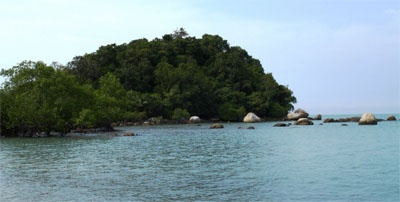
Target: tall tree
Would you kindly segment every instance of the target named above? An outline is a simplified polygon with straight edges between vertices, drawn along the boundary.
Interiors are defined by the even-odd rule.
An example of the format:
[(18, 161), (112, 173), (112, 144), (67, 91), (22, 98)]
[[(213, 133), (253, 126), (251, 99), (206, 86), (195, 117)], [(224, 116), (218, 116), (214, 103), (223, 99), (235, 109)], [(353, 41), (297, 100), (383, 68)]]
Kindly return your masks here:
[(73, 125), (73, 119), (85, 105), (90, 104), (90, 92), (78, 83), (74, 75), (69, 74), (62, 69), (56, 69), (41, 62), (24, 61), (18, 65), (8, 70), (3, 70), (0, 74), (10, 79), (6, 82), (2, 91), (9, 104), (6, 105), (7, 109), (2, 116), (6, 116), (7, 122), (3, 122), (4, 128), (14, 134), (20, 134), (30, 136), (43, 132), (48, 134), (52, 131), (67, 132)]

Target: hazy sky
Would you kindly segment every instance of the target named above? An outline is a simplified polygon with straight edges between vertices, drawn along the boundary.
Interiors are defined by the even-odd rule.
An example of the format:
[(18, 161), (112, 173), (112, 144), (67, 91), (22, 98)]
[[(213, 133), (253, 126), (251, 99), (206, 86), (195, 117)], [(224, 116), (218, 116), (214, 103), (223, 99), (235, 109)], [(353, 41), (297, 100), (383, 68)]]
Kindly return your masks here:
[(400, 0), (235, 0), (143, 0), (1, 0), (0, 5), (0, 68), (9, 68), (24, 60), (44, 61), (49, 64), (54, 61), (65, 64), (75, 56), (93, 52), (101, 45), (126, 43), (139, 38), (155, 39), (172, 32), (181, 26), (192, 36), (201, 37), (204, 33), (220, 35), (233, 46), (240, 46), (246, 50), (255, 58), (260, 60), (266, 72), (272, 72), (277, 81), (293, 90), (298, 102), (295, 107), (300, 107), (313, 114), (352, 113), (361, 113), (369, 111), (375, 113), (400, 113)]

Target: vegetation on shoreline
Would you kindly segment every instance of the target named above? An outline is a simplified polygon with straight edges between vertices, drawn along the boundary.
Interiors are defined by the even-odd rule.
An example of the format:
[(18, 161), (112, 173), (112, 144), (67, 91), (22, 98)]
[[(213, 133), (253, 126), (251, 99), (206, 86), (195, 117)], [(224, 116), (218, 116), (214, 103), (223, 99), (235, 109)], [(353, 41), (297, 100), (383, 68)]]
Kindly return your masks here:
[(237, 46), (230, 46), (227, 41), (216, 35), (205, 34), (200, 38), (190, 37), (183, 28), (151, 41), (144, 39), (134, 40), (127, 44), (102, 46), (95, 52), (76, 57), (65, 66), (54, 63), (50, 65), (40, 62), (25, 61), (10, 69), (1, 71), (1, 75), (9, 78), (0, 88), (1, 135), (11, 136), (22, 135), (30, 136), (35, 133), (66, 132), (76, 128), (99, 128), (112, 129), (111, 123), (118, 121), (133, 122), (161, 116), (167, 119), (187, 118), (191, 115), (196, 115), (206, 119), (216, 118), (227, 121), (240, 121), (247, 112), (251, 111), (262, 117), (283, 117), (292, 109), (296, 99), (289, 87), (278, 84), (270, 73), (266, 73), (258, 60), (253, 58), (243, 49)]

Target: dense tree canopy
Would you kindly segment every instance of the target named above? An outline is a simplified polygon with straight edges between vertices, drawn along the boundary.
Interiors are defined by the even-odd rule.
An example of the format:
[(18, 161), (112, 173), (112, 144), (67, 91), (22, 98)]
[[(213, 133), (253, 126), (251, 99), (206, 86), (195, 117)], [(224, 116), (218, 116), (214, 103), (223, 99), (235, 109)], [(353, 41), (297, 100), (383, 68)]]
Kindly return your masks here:
[(196, 115), (205, 119), (212, 118), (233, 121), (240, 121), (246, 113), (251, 111), (262, 117), (282, 117), (291, 109), (296, 101), (291, 90), (275, 81), (271, 73), (266, 73), (258, 60), (253, 58), (244, 50), (237, 46), (230, 46), (228, 42), (217, 35), (204, 35), (200, 38), (190, 37), (184, 29), (180, 29), (171, 34), (150, 41), (143, 39), (134, 40), (127, 44), (102, 46), (95, 52), (76, 57), (64, 67), (57, 65), (48, 66), (42, 62), (23, 62), (11, 69), (2, 71), (0, 74), (9, 78), (0, 88), (1, 120), (2, 131), (20, 131), (38, 132), (65, 131), (78, 127), (109, 127), (112, 122), (121, 121), (137, 121), (152, 117), (159, 116), (168, 119), (186, 118), (190, 115)]

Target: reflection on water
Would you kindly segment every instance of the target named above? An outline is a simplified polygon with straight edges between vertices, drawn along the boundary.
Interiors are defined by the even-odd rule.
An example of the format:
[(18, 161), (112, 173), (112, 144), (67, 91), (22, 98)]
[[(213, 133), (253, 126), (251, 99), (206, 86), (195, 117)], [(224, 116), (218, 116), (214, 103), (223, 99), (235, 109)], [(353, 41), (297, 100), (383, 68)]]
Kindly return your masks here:
[(285, 201), (289, 200), (324, 201), (330, 200), (395, 201), (399, 199), (399, 122), (386, 122), (373, 126), (361, 127), (352, 122), (346, 128), (336, 124), (329, 124), (309, 126), (294, 126), (286, 128), (274, 128), (272, 123), (263, 123), (253, 124), (256, 130), (240, 130), (236, 128), (246, 124), (225, 124), (225, 129), (211, 130), (207, 126), (186, 125), (121, 128), (141, 135), (134, 137), (114, 137), (110, 134), (92, 135), (77, 137), (34, 139), (0, 139), (0, 201), (163, 201), (174, 200), (191, 201), (195, 200), (204, 201)]

